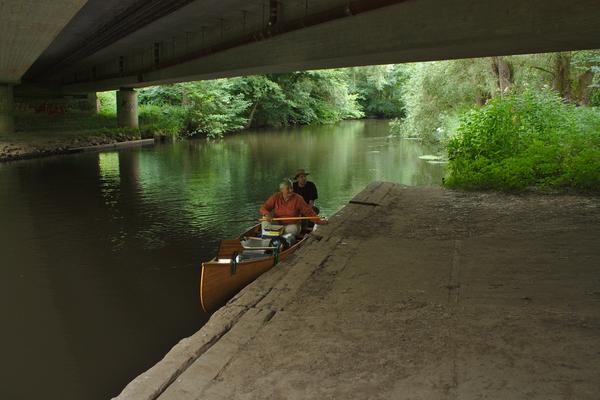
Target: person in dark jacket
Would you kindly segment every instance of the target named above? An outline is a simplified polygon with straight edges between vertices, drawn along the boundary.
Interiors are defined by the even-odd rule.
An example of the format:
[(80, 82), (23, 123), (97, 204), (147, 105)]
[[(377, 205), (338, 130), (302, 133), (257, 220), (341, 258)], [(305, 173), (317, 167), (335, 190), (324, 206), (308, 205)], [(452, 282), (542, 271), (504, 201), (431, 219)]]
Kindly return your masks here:
[(313, 182), (307, 180), (308, 173), (303, 169), (299, 169), (296, 173), (294, 177), (293, 191), (298, 194), (302, 196), (306, 203), (314, 207), (315, 206), (315, 202), (318, 198), (318, 192), (316, 186)]
[[(320, 211), (318, 207), (316, 207), (315, 203), (318, 198), (318, 193), (316, 185), (312, 182), (307, 180), (309, 173), (302, 169), (298, 169), (294, 177), (293, 191), (301, 196), (305, 201), (309, 205), (313, 208), (315, 214), (319, 214)], [(306, 221), (308, 227), (312, 227), (314, 224), (310, 221)]]

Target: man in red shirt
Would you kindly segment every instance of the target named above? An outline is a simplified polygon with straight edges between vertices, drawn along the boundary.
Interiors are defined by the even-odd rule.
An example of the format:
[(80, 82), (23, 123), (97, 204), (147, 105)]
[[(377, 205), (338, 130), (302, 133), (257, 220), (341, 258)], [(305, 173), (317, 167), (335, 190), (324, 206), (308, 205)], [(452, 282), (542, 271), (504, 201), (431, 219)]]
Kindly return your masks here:
[[(280, 191), (272, 195), (260, 208), (260, 212), (264, 219), (263, 226), (267, 225), (271, 222), (273, 218), (298, 217), (303, 216), (317, 216), (310, 205), (305, 202), (301, 196), (293, 192), (291, 183), (286, 180), (280, 183), (279, 187)], [(285, 233), (290, 233), (297, 235), (301, 232), (301, 227), (297, 220), (282, 220), (277, 222), (285, 226)], [(326, 224), (327, 220), (316, 220), (316, 224)]]

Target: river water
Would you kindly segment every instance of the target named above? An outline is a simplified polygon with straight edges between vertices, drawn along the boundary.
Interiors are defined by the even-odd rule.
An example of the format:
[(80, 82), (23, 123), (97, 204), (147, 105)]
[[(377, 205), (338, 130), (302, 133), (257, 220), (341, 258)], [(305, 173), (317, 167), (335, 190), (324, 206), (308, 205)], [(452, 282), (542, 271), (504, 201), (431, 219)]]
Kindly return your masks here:
[(298, 168), (306, 168), (319, 190), (321, 214), (330, 216), (372, 180), (386, 180), (411, 185), (439, 185), (445, 168), (417, 158), (436, 151), (415, 141), (389, 138), (387, 121), (352, 121), (330, 126), (244, 132), (217, 142), (195, 140), (113, 152), (80, 154), (0, 164), (0, 341), (2, 348), (0, 399), (105, 399), (116, 395), (131, 379), (157, 362), (176, 342), (196, 331), (208, 318), (200, 309), (198, 287), (200, 261), (213, 257), (220, 239), (233, 237), (249, 224), (228, 221), (258, 217), (258, 206), (277, 189), (278, 182)]

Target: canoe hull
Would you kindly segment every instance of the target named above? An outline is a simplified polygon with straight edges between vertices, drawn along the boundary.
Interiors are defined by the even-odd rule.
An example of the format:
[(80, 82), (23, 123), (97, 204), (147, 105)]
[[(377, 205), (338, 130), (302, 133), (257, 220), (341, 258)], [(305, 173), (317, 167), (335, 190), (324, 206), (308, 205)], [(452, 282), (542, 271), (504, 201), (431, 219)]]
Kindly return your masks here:
[[(233, 274), (230, 262), (220, 262), (215, 259), (202, 263), (202, 269), (200, 283), (200, 291), (201, 305), (205, 312), (213, 312), (224, 304), (242, 289), (262, 274), (271, 269), (276, 263), (274, 256), (258, 259), (245, 261), (238, 263)], [(308, 237), (308, 235), (298, 242), (288, 249), (280, 253), (277, 261), (282, 261), (292, 254), (295, 250), (301, 246)]]

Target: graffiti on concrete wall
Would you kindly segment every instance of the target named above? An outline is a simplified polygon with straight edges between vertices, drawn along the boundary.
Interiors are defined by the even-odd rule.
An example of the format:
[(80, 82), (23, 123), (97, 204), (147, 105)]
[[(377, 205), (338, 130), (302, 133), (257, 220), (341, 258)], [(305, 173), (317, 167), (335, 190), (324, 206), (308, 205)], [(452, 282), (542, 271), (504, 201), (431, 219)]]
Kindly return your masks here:
[(19, 114), (35, 114), (52, 116), (55, 115), (62, 115), (68, 113), (82, 113), (95, 111), (95, 106), (88, 99), (71, 98), (67, 99), (38, 100), (24, 99), (16, 99), (15, 108), (15, 112)]

